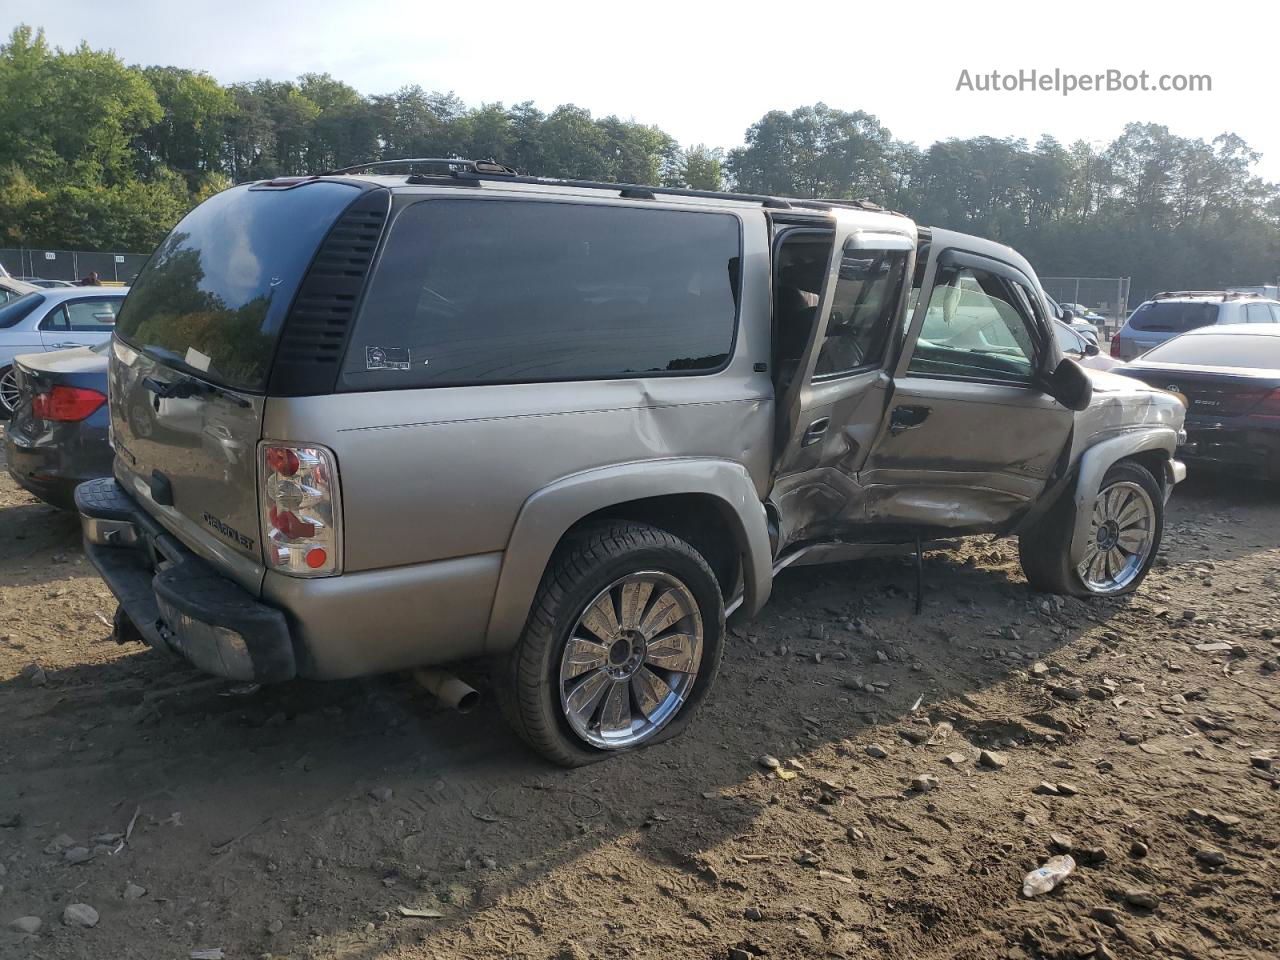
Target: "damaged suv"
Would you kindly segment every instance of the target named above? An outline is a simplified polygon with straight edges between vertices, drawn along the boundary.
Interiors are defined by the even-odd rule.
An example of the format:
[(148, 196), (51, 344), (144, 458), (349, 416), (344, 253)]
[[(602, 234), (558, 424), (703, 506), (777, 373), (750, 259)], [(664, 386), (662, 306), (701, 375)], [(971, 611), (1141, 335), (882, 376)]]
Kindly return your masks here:
[(1160, 543), (1165, 499), (1185, 472), (1173, 456), (1185, 412), (1176, 397), (1133, 380), (1085, 370), (1061, 356), (1044, 294), (1031, 266), (1013, 250), (852, 201), (814, 201), (524, 177), (493, 163), (447, 160), (367, 167), (235, 187), (201, 204), (168, 235), (139, 276), (116, 324), (109, 373), (115, 475), (77, 489), (88, 554), (119, 600), (117, 631), (225, 677), (256, 681), (346, 677), (481, 658), (495, 659), (500, 703), (520, 735), (551, 760), (571, 765), (670, 737), (686, 726), (715, 681), (726, 639), (725, 614), (758, 612), (782, 567), (866, 556), (889, 547), (980, 533), (1016, 535), (1032, 587), (1080, 596), (1125, 594), (1143, 581)]

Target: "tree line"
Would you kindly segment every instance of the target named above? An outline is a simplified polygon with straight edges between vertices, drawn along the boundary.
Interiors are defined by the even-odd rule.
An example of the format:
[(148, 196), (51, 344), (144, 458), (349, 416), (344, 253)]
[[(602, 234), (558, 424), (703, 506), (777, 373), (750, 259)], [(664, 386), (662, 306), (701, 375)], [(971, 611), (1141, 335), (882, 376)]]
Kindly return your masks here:
[(366, 95), (327, 74), (223, 85), (207, 73), (169, 66), (130, 66), (109, 50), (52, 48), (39, 30), (19, 25), (0, 49), (0, 246), (150, 251), (192, 205), (234, 183), (404, 156), (494, 158), (528, 174), (809, 197), (869, 198), (927, 223), (985, 236), (1018, 247), (1045, 276), (1131, 276), (1135, 296), (1162, 289), (1274, 282), (1280, 270), (1280, 187), (1255, 175), (1258, 156), (1241, 137), (1226, 132), (1212, 141), (1177, 136), (1157, 123), (1131, 123), (1111, 143), (1061, 143), (1047, 134), (1036, 142), (987, 136), (943, 140), (924, 147), (896, 139), (875, 116), (817, 104), (765, 114), (746, 131), (743, 144), (727, 151), (702, 145), (684, 146), (659, 127), (592, 113), (569, 103), (544, 113), (531, 102), (469, 106), (454, 95), (408, 86), (388, 94)]

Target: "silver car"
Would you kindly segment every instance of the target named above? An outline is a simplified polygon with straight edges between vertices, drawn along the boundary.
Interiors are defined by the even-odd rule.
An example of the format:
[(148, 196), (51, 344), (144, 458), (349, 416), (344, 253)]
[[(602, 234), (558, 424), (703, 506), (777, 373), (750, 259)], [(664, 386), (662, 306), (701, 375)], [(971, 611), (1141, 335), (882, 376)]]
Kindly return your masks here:
[[(1019, 535), (1023, 566), (1034, 589), (1107, 597), (1136, 589), (1159, 549), (1165, 499), (1185, 472), (1173, 456), (1185, 409), (1170, 393), (1064, 361), (1036, 273), (1014, 250), (851, 201), (814, 201), (524, 177), (491, 162), (422, 161), (407, 176), (355, 171), (238, 186), (203, 203), (174, 229), (139, 276), (117, 324), (109, 372), (116, 475), (77, 488), (88, 554), (121, 603), (116, 630), (227, 678), (262, 681), (353, 676), (488, 657), (504, 712), (531, 746), (558, 763), (579, 764), (670, 737), (687, 725), (712, 686), (725, 648), (725, 615), (752, 616), (768, 601), (775, 574), (787, 565), (835, 561), (966, 534)], [(448, 698), (463, 690), (447, 673), (417, 671)]]
[(1158, 345), (1183, 333), (1210, 325), (1267, 324), (1280, 322), (1280, 302), (1245, 292), (1197, 291), (1178, 291), (1157, 294), (1137, 307), (1111, 341), (1110, 352), (1113, 357), (1125, 361), (1132, 360)]
[(92, 346), (109, 340), (120, 308), (130, 289), (123, 287), (75, 286), (77, 287), (38, 289), (33, 287), (30, 291), (0, 306), (0, 417), (7, 418), (12, 415), (18, 400), (18, 390), (14, 369), (14, 358), (20, 354), (34, 354), (75, 347)]

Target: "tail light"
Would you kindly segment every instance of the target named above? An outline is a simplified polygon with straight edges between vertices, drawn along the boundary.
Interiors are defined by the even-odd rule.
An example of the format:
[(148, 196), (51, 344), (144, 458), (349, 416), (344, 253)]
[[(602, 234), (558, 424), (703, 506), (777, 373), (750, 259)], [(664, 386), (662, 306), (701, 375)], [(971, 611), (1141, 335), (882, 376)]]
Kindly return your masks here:
[(106, 402), (107, 398), (103, 393), (89, 389), (64, 386), (54, 386), (50, 392), (35, 394), (32, 399), (32, 415), (40, 420), (53, 421), (74, 422), (84, 420), (95, 412)]
[(333, 453), (324, 447), (263, 443), (260, 447), (260, 512), (267, 566), (280, 572), (299, 577), (331, 576), (341, 572), (341, 514), (337, 468)]
[(1280, 417), (1280, 388), (1271, 390), (1269, 394), (1262, 398), (1250, 413), (1257, 416)]
[(1123, 359), (1121, 356), (1121, 341), (1118, 335), (1110, 341), (1109, 353), (1111, 357), (1117, 359)]

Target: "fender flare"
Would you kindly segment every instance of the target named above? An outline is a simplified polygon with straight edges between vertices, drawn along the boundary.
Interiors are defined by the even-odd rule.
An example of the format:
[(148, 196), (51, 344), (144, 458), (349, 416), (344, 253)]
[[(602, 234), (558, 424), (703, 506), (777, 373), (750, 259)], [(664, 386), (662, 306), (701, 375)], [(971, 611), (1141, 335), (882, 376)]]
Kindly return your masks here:
[[(1101, 442), (1089, 448), (1081, 455), (1073, 498), (1075, 510), (1070, 555), (1072, 567), (1081, 562), (1088, 537), (1092, 507), (1107, 472), (1118, 461), (1142, 452), (1157, 450), (1163, 451), (1169, 460), (1173, 459), (1178, 440), (1178, 432), (1171, 428), (1155, 428), (1125, 433)], [(1157, 482), (1165, 483), (1166, 478), (1158, 475)]]
[(674, 458), (610, 465), (573, 474), (535, 492), (521, 505), (502, 562), (486, 635), (485, 652), (491, 654), (512, 649), (520, 637), (546, 567), (563, 534), (578, 521), (599, 510), (637, 500), (668, 495), (695, 494), (713, 497), (722, 504), (742, 559), (745, 611), (754, 615), (768, 599), (772, 584), (772, 561), (765, 509), (746, 467), (733, 461), (708, 458)]

